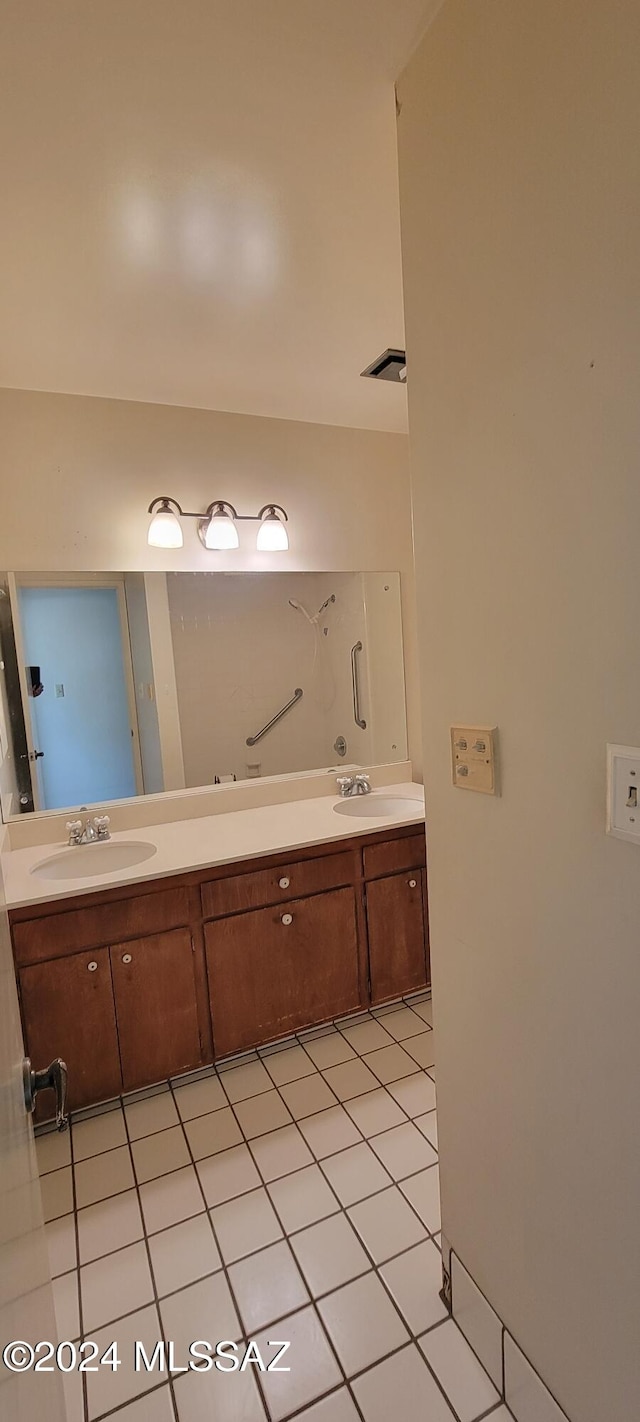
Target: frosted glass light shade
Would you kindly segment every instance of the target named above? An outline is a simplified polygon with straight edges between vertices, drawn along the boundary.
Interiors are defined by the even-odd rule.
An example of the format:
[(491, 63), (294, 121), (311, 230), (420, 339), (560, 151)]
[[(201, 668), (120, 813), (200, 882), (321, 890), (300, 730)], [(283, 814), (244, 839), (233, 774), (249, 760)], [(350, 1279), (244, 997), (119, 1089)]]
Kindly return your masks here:
[(218, 550), (238, 549), (239, 545), (239, 538), (236, 524), (231, 516), (220, 512), (212, 516), (205, 530), (204, 537), (204, 542), (207, 549)]
[(165, 549), (174, 549), (181, 548), (184, 542), (182, 528), (178, 519), (171, 509), (164, 509), (160, 508), (153, 516), (150, 523), (148, 533), (148, 544), (153, 547)]
[(256, 548), (260, 552), (286, 551), (289, 546), (287, 531), (284, 523), (276, 513), (269, 513), (264, 516), (257, 534)]

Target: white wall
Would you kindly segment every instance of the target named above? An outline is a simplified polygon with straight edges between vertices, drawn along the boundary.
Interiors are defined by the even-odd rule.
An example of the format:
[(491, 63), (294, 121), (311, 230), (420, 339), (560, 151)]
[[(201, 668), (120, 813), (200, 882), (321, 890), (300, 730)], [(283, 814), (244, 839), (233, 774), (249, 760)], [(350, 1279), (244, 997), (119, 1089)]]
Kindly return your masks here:
[(365, 612), (364, 660), (368, 673), (369, 699), (369, 725), (372, 744), (370, 758), (373, 762), (385, 763), (398, 757), (404, 758), (406, 752), (404, 655), (400, 589), (395, 578), (365, 573), (362, 578)]
[(186, 785), (179, 709), (171, 631), (171, 625), (166, 574), (158, 573), (144, 573), (144, 585), (149, 633), (151, 661), (153, 668), (164, 791), (182, 790)]
[(2, 518), (0, 522), (0, 566), (21, 570), (72, 570), (137, 571), (282, 568), (282, 557), (255, 553), (255, 524), (241, 524), (241, 548), (234, 556), (208, 553), (199, 544), (193, 523), (186, 526), (184, 548), (172, 554), (147, 547), (148, 504), (155, 495), (172, 494), (185, 508), (200, 510), (216, 497), (229, 498), (241, 512), (256, 512), (269, 498), (283, 504), (289, 512), (290, 551), (285, 564), (290, 571), (400, 570), (406, 657), (410, 753), (418, 769), (421, 763), (417, 677), (417, 662), (407, 439), (401, 435), (157, 405), (0, 389)]
[(144, 788), (144, 793), (157, 793), (165, 790), (157, 706), (157, 697), (146, 600), (144, 575), (140, 573), (126, 573), (124, 580), (130, 645)]
[[(635, 1422), (640, 1412), (640, 1268), (638, 1106), (640, 1067), (639, 849), (605, 836), (605, 744), (640, 742), (639, 606), (640, 296), (640, 10), (635, 0), (448, 0), (400, 82), (400, 161), (418, 599), (420, 617), (434, 1002), (439, 1040), (438, 1080), (444, 1228), (456, 1250), (574, 1422)], [(504, 794), (498, 800), (452, 788), (447, 728), (457, 719), (500, 726)]]

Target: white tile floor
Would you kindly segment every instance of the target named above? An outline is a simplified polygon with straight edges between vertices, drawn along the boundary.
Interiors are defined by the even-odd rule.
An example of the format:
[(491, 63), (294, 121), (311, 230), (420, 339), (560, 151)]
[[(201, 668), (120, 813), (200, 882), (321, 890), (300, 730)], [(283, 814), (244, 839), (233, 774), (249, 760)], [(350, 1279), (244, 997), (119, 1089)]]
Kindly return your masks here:
[[(105, 1367), (66, 1384), (71, 1422), (93, 1422), (112, 1413), (116, 1422), (282, 1422), (389, 1422), (471, 1422), (508, 1417), (497, 1392), (442, 1303), (434, 1051), (430, 1001), (425, 994), (313, 1032), (74, 1118), (69, 1137), (42, 1133), (37, 1139), (60, 1338), (92, 1337), (103, 1347), (117, 1338), (122, 1364), (115, 1373)], [(176, 1372), (170, 1377), (133, 1370), (133, 1340), (141, 1339), (150, 1354), (158, 1340), (174, 1340), (175, 1363), (183, 1367), (189, 1343), (200, 1338), (238, 1342), (255, 1339), (266, 1361), (273, 1357), (275, 1339), (289, 1341), (288, 1372), (234, 1371)]]

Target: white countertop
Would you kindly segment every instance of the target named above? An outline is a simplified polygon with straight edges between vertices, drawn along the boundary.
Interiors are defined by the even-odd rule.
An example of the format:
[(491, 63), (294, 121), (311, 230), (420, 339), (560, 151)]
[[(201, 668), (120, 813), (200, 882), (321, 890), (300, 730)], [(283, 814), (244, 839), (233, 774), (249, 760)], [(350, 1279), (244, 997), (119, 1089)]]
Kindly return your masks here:
[[(7, 908), (11, 908), (63, 899), (92, 892), (281, 853), (286, 853), (328, 842), (340, 842), (358, 835), (383, 832), (403, 825), (425, 823), (423, 787), (413, 782), (382, 786), (374, 795), (407, 798), (406, 812), (380, 817), (334, 814), (333, 806), (341, 801), (336, 796), (325, 796), (242, 810), (112, 833), (113, 842), (142, 841), (155, 845), (156, 853), (140, 864), (90, 877), (44, 880), (32, 872), (35, 865), (67, 847), (63, 844), (47, 844), (3, 853), (1, 858)], [(75, 849), (68, 848), (70, 858)]]

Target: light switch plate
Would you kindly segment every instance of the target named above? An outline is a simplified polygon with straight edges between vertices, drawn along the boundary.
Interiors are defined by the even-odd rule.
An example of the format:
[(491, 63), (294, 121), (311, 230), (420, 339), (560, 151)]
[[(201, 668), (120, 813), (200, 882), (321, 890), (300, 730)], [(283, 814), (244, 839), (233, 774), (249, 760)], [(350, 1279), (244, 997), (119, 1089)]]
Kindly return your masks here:
[(497, 758), (497, 727), (456, 725), (451, 727), (452, 780), (455, 787), (492, 795), (498, 795)]
[(607, 818), (606, 823), (607, 833), (623, 839), (640, 843), (640, 748), (614, 744), (608, 744), (607, 749)]

